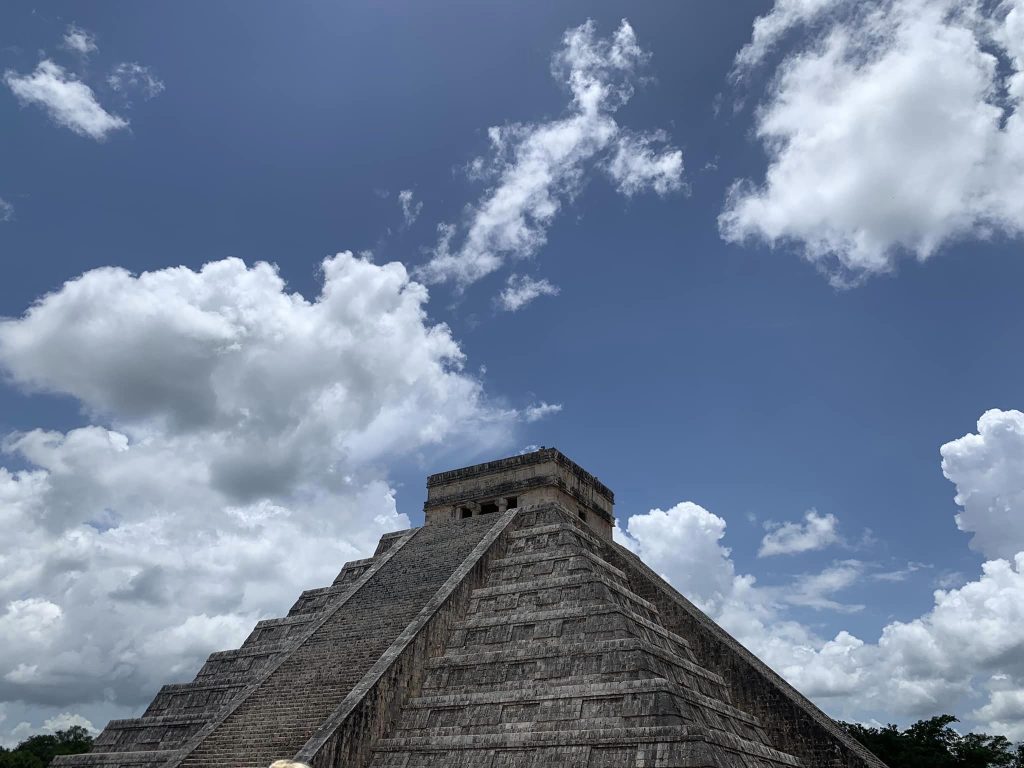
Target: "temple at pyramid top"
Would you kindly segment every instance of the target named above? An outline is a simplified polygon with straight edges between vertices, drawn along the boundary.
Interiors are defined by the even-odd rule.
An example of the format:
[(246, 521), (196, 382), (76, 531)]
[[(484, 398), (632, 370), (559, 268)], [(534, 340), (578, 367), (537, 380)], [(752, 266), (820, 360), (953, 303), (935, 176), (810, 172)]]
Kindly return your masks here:
[(688, 584), (671, 585), (610, 537), (614, 522), (612, 491), (556, 450), (546, 449), (434, 475), (428, 479), (424, 526), (383, 535), (372, 557), (345, 563), (332, 585), (305, 590), (284, 617), (261, 619), (239, 649), (213, 652), (191, 680), (164, 684), (138, 718), (110, 721), (88, 754), (56, 757), (54, 768), (266, 768), (282, 758), (321, 768), (886, 768), (883, 763), (683, 596)]
[(537, 451), (430, 475), (427, 480), (427, 498), (424, 505), (425, 525), (474, 517), (547, 502), (556, 503), (574, 514), (602, 537), (611, 540), (614, 523), (614, 493), (595, 477), (556, 449), (543, 447)]

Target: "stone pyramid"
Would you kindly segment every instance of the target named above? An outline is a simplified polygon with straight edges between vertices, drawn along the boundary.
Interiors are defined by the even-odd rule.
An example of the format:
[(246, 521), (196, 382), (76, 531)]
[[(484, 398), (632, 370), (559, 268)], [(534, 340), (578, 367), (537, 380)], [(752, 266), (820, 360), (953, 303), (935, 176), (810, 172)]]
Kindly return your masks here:
[(275, 759), (296, 759), (317, 768), (416, 768), (450, 766), (473, 768), (585, 767), (590, 768), (885, 768), (882, 763), (612, 538), (612, 492), (555, 449), (544, 450), (429, 477), (423, 527), (384, 536), (373, 558), (346, 564), (332, 586), (304, 592), (287, 617), (260, 622), (240, 649), (212, 654), (193, 682), (164, 686), (141, 718), (110, 722), (89, 754), (58, 758), (57, 766), (128, 768), (267, 768)]

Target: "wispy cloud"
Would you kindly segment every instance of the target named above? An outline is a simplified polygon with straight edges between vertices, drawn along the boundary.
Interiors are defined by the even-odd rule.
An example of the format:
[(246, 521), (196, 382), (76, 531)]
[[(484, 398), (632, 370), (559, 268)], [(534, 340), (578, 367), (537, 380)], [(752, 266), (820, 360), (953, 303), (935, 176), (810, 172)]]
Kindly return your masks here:
[(70, 129), (80, 135), (100, 141), (104, 140), (112, 132), (126, 128), (129, 124), (126, 119), (108, 112), (99, 104), (92, 89), (63, 68), (49, 59), (44, 59), (32, 74), (22, 75), (11, 70), (5, 72), (4, 81), (21, 103), (42, 107), (56, 123)]
[(508, 311), (515, 311), (523, 307), (538, 297), (546, 295), (554, 296), (559, 294), (560, 289), (546, 279), (535, 279), (525, 275), (514, 274), (509, 276), (504, 289), (499, 296), (499, 302), (502, 308)]
[(145, 99), (153, 98), (165, 89), (165, 85), (153, 72), (150, 68), (135, 62), (124, 62), (115, 66), (107, 80), (108, 84), (113, 90), (126, 94), (137, 92), (141, 93)]
[(540, 420), (548, 416), (561, 412), (564, 407), (560, 404), (551, 404), (542, 401), (541, 403), (528, 406), (523, 412), (523, 416), (526, 421), (532, 423)]
[(660, 195), (665, 195), (683, 188), (682, 177), (683, 165), (682, 154), (680, 150), (661, 151), (656, 144), (666, 142), (667, 138), (661, 131), (645, 135), (624, 136), (618, 142), (606, 168), (616, 185), (619, 192), (630, 197), (643, 191), (652, 190)]
[(63, 37), (63, 46), (67, 49), (83, 55), (87, 55), (98, 50), (95, 35), (73, 23), (67, 27), (67, 29)]
[(783, 603), (820, 610), (828, 610), (844, 613), (854, 613), (863, 610), (864, 605), (843, 603), (834, 599), (833, 595), (854, 585), (862, 578), (865, 570), (865, 564), (857, 560), (845, 560), (834, 563), (819, 573), (799, 575), (791, 584), (784, 588), (765, 588), (771, 594)]
[(594, 170), (607, 174), (624, 194), (631, 195), (647, 189), (662, 195), (683, 188), (681, 151), (665, 146), (666, 137), (661, 132), (639, 133), (620, 126), (614, 115), (632, 97), (639, 72), (650, 56), (639, 47), (633, 28), (624, 19), (611, 38), (598, 38), (593, 21), (565, 32), (562, 49), (554, 56), (552, 73), (572, 94), (565, 117), (544, 122), (522, 123), (490, 128), (491, 155), (487, 158), (479, 158), (471, 164), (472, 175), (494, 181), (480, 201), (470, 209), (465, 225), (441, 224), (439, 241), (429, 262), (418, 270), (418, 277), (429, 283), (452, 281), (462, 288), (499, 269), (506, 259), (531, 257), (545, 244), (548, 230), (564, 204), (573, 200)]
[(906, 567), (891, 571), (887, 571), (873, 574), (871, 578), (874, 580), (895, 583), (904, 581), (915, 572), (932, 567), (928, 564), (912, 561), (907, 563)]
[(402, 210), (404, 226), (409, 226), (414, 223), (419, 216), (423, 206), (422, 201), (414, 201), (414, 191), (410, 189), (403, 189), (398, 194), (398, 199)]
[(2, 198), (0, 198), (0, 222), (7, 222), (13, 220), (15, 213), (14, 206)]

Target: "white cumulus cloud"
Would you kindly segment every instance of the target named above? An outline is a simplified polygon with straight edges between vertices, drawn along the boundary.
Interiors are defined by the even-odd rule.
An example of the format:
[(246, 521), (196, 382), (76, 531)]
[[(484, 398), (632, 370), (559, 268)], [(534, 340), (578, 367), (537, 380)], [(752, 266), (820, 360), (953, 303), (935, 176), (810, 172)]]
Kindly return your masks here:
[(529, 415), (490, 404), (479, 381), (463, 371), (464, 356), (447, 326), (429, 323), (424, 308), (428, 293), (397, 263), (377, 265), (345, 253), (323, 260), (321, 293), (312, 299), (289, 291), (274, 267), (227, 258), (195, 270), (180, 266), (135, 275), (118, 268), (93, 269), (38, 300), (23, 316), (0, 321), (0, 365), (9, 381), (27, 392), (56, 393), (79, 401), (88, 423), (66, 431), (35, 429), (6, 436), (2, 446), (12, 463), (0, 467), (0, 693), (0, 700), (31, 707), (34, 723), (63, 711), (95, 720), (139, 710), (162, 682), (189, 679), (209, 651), (237, 646), (258, 618), (283, 614), (302, 589), (329, 583), (345, 561), (368, 555), (382, 533), (411, 525), (397, 510), (385, 467), (425, 449), (488, 453), (510, 444), (513, 424)]
[(58, 64), (47, 59), (40, 62), (34, 72), (25, 76), (8, 69), (4, 74), (4, 81), (21, 103), (42, 107), (56, 123), (68, 128), (77, 134), (100, 141), (104, 140), (112, 132), (126, 128), (129, 121), (105, 110), (99, 103), (92, 89)]
[(793, 29), (812, 21), (825, 11), (840, 4), (843, 0), (776, 0), (773, 6), (768, 13), (755, 19), (750, 42), (745, 45), (736, 56), (733, 76), (738, 79), (748, 73), (750, 69), (760, 64), (785, 35)]
[(758, 553), (759, 557), (799, 553), (822, 549), (839, 541), (838, 528), (838, 519), (832, 514), (821, 515), (814, 508), (805, 513), (803, 523), (792, 522), (780, 523), (765, 523), (768, 532), (763, 538)]
[(493, 156), (472, 163), (473, 175), (494, 181), (481, 200), (470, 208), (465, 226), (441, 225), (441, 237), (430, 261), (417, 272), (427, 282), (455, 281), (461, 288), (499, 269), (506, 259), (531, 257), (546, 243), (548, 229), (565, 203), (577, 196), (593, 169), (606, 171), (624, 193), (631, 195), (648, 188), (663, 195), (682, 186), (682, 157), (680, 151), (666, 147), (662, 133), (641, 134), (620, 126), (614, 115), (632, 97), (639, 72), (650, 56), (638, 44), (633, 28), (624, 20), (610, 39), (598, 38), (593, 21), (565, 32), (562, 49), (554, 56), (553, 74), (573, 95), (565, 116), (545, 122), (513, 124), (489, 129)]
[(1005, 411), (994, 409), (983, 414), (977, 424), (977, 433), (967, 435), (941, 446), (942, 468), (946, 477), (956, 485), (956, 502), (963, 509), (956, 517), (958, 528), (974, 534), (970, 545), (988, 557), (1012, 559), (1015, 554), (1024, 550), (1024, 413), (1015, 410)]
[[(957, 487), (961, 527), (975, 532), (975, 546), (992, 558), (983, 564), (979, 576), (957, 588), (935, 590), (931, 608), (916, 618), (893, 621), (882, 627), (874, 643), (841, 629), (830, 639), (794, 617), (793, 610), (808, 608), (840, 614), (859, 610), (862, 606), (840, 602), (835, 596), (869, 576), (869, 565), (857, 560), (837, 561), (820, 572), (799, 575), (782, 585), (761, 585), (753, 576), (739, 573), (725, 542), (726, 520), (689, 501), (629, 518), (624, 530), (616, 528), (616, 540), (633, 550), (762, 659), (834, 716), (849, 720), (904, 722), (950, 710), (970, 726), (1024, 740), (1024, 593), (1024, 552), (1016, 535), (1022, 511), (1018, 505), (1024, 481), (1019, 412), (989, 411), (979, 420), (979, 431), (942, 446), (943, 469)], [(1001, 527), (1007, 534), (1006, 546), (996, 544), (994, 538), (977, 539), (984, 532), (996, 533)], [(1000, 558), (997, 553), (1016, 547), (1018, 553)]]
[(635, 553), (703, 609), (713, 614), (718, 613), (736, 589), (735, 580), (744, 578), (736, 574), (730, 550), (721, 544), (726, 528), (726, 521), (697, 504), (686, 500), (666, 510), (654, 509), (647, 513), (630, 516), (624, 529), (615, 528), (616, 540)]
[(100, 731), (94, 726), (92, 722), (76, 713), (62, 712), (44, 722), (41, 730), (45, 733), (53, 733), (73, 727), (81, 727), (95, 735)]
[(1017, 687), (1007, 675), (994, 675), (989, 685), (991, 692), (988, 702), (973, 713), (973, 717), (980, 722), (987, 723), (990, 732), (1000, 734), (1009, 734), (1009, 738), (1019, 740), (1024, 739), (1024, 687)]
[(733, 185), (718, 223), (723, 236), (729, 241), (758, 241), (773, 245), (792, 244), (840, 286), (891, 270), (901, 253), (925, 260), (947, 243), (1002, 234), (1016, 237), (1024, 233), (1024, 127), (1020, 110), (1024, 81), (1024, 0), (990, 3), (979, 0), (873, 0), (863, 3), (816, 0), (778, 0), (773, 11), (755, 24), (753, 42), (737, 56), (739, 70), (756, 64), (787, 29), (814, 20), (803, 43), (785, 56), (756, 115), (755, 133), (768, 155), (768, 168), (762, 181), (740, 180)]

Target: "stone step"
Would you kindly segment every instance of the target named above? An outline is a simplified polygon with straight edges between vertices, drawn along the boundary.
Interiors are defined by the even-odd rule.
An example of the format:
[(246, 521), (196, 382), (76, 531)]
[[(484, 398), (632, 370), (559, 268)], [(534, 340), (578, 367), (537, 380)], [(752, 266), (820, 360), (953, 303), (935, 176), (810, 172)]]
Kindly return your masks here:
[(462, 653), (451, 651), (428, 662), (423, 688), (424, 692), (445, 689), (455, 692), (491, 689), (515, 680), (532, 681), (537, 684), (556, 684), (565, 678), (587, 674), (603, 674), (610, 680), (646, 672), (646, 676), (658, 676), (670, 678), (685, 687), (728, 703), (729, 697), (723, 678), (689, 660), (639, 638), (575, 642), (551, 641), (513, 641), (497, 651)]
[(305, 616), (320, 613), (336, 600), (347, 594), (352, 589), (352, 585), (348, 583), (341, 584), (304, 590), (288, 612), (288, 617)]
[[(139, 753), (153, 751), (138, 748), (148, 742), (158, 741), (161, 754), (169, 747), (179, 747), (256, 681), (266, 668), (294, 649), (317, 618), (318, 612), (312, 612), (263, 620), (258, 623), (240, 649), (216, 652), (210, 655), (193, 682), (163, 686), (142, 718), (112, 721), (97, 739), (97, 747), (110, 749), (111, 754), (130, 753), (132, 761)], [(374, 558), (346, 562), (333, 586), (306, 591), (305, 607), (308, 611), (310, 595), (319, 599), (321, 610), (354, 591), (354, 583), (373, 564)], [(378, 547), (378, 554), (388, 549), (409, 531), (385, 535)], [(164, 755), (160, 761), (162, 766), (168, 759)]]
[[(713, 736), (732, 737), (748, 743), (764, 744), (764, 733), (762, 729), (736, 724), (741, 729), (739, 733), (729, 729), (720, 729), (699, 721), (694, 722), (679, 714), (666, 710), (647, 713), (641, 715), (570, 717), (563, 717), (556, 719), (537, 719), (489, 724), (474, 722), (451, 725), (433, 725), (422, 728), (406, 728), (392, 738), (409, 738), (428, 737), (435, 741), (449, 736), (470, 735), (511, 735), (528, 732), (548, 732), (572, 730), (598, 731), (627, 728), (677, 726), (703, 729)], [(539, 710), (522, 709), (511, 717), (521, 716), (534, 717)], [(715, 763), (716, 768), (723, 764)]]
[(406, 706), (411, 709), (510, 703), (510, 702), (541, 701), (557, 699), (602, 698), (632, 693), (646, 693), (656, 691), (671, 692), (679, 687), (667, 679), (659, 678), (605, 682), (602, 676), (593, 675), (542, 686), (529, 683), (508, 686), (492, 691), (468, 693), (441, 694), (413, 697), (408, 700)]
[(251, 678), (244, 676), (233, 676), (229, 678), (221, 678), (211, 681), (195, 681), (187, 683), (163, 685), (153, 700), (142, 717), (181, 715), (215, 711), (232, 699), (251, 682)]
[[(719, 766), (716, 752), (708, 756), (713, 762), (668, 762), (674, 758), (679, 760), (701, 754), (698, 746), (702, 743), (761, 760), (761, 763), (736, 763), (744, 766), (778, 765), (801, 767), (800, 761), (788, 754), (729, 734), (690, 726), (643, 726), (588, 730), (530, 731), (512, 733), (454, 735), (442, 737), (426, 736), (382, 739), (375, 746), (375, 753), (401, 752), (426, 753), (459, 753), (468, 750), (534, 749), (548, 747), (588, 746), (593, 747), (621, 747), (625, 758), (626, 750), (633, 749), (633, 761), (618, 763), (623, 766), (648, 764), (636, 762), (636, 753), (641, 744), (664, 744), (676, 754), (667, 751), (665, 761), (649, 761), (653, 765)], [(469, 765), (464, 757), (454, 762), (435, 760), (434, 765)], [(380, 761), (373, 762), (375, 768), (388, 768), (399, 763)], [(546, 764), (539, 760), (534, 763), (521, 763), (532, 767)], [(615, 763), (603, 762), (597, 765), (612, 767)], [(552, 764), (566, 764), (560, 761)]]
[(530, 732), (554, 732), (575, 729), (579, 730), (596, 731), (636, 727), (675, 726), (689, 726), (680, 715), (672, 713), (653, 715), (649, 718), (601, 717), (596, 716), (584, 718), (570, 717), (546, 720), (542, 719), (517, 722), (505, 722), (493, 724), (479, 723), (437, 726), (433, 725), (426, 728), (405, 728), (392, 738), (427, 738), (434, 740), (441, 740), (453, 736), (467, 735), (492, 736), (509, 736)]
[(614, 579), (598, 571), (581, 571), (566, 575), (551, 575), (513, 583), (482, 587), (473, 591), (470, 613), (475, 613), (479, 608), (479, 603), (490, 598), (495, 598), (564, 587), (579, 586), (594, 583), (602, 584), (636, 605), (652, 613), (657, 613), (658, 609), (655, 605), (631, 591), (623, 581)]
[[(693, 707), (711, 710), (721, 716), (758, 729), (761, 724), (757, 718), (718, 699), (681, 686), (671, 680), (662, 677), (632, 678), (609, 682), (607, 676), (594, 674), (561, 679), (539, 686), (533, 681), (510, 681), (492, 690), (463, 693), (446, 693), (420, 696), (409, 700), (407, 707), (413, 710), (465, 706), (480, 706), (509, 703), (536, 702), (555, 700), (593, 700), (656, 692), (667, 693)], [(723, 727), (710, 722), (711, 727)]]
[(368, 558), (346, 562), (333, 583), (333, 586), (350, 583), (357, 579), (373, 564), (374, 558)]
[[(290, 624), (274, 625), (266, 627), (256, 627), (245, 640), (239, 650), (279, 644), (290, 645), (299, 637), (316, 617), (317, 613), (307, 613), (285, 618), (290, 620)], [(266, 621), (283, 621), (278, 619)]]
[(241, 658), (245, 658), (255, 656), (260, 656), (283, 652), (288, 650), (292, 647), (292, 643), (284, 642), (266, 642), (236, 649), (214, 652), (209, 655), (208, 662), (231, 661)]
[(589, 532), (596, 531), (587, 522), (580, 518), (577, 511), (571, 511), (565, 507), (560, 505), (541, 502), (542, 503), (524, 508), (524, 527), (543, 525), (553, 522), (568, 522)]
[[(453, 635), (450, 647), (458, 647), (464, 645), (482, 645), (527, 639), (528, 628), (532, 625), (532, 639), (537, 640), (560, 636), (568, 623), (573, 628), (582, 627), (585, 633), (592, 634), (612, 632), (626, 632), (636, 636), (644, 637), (644, 633), (662, 640), (667, 650), (679, 652), (689, 657), (689, 642), (684, 638), (666, 629), (662, 626), (622, 605), (610, 604), (588, 605), (562, 607), (551, 609), (519, 611), (489, 616), (471, 616), (462, 622)], [(611, 621), (607, 627), (601, 627), (598, 618), (607, 616), (619, 616), (625, 620), (625, 625)], [(494, 637), (491, 643), (476, 641)], [(501, 628), (509, 628), (508, 632), (501, 633)], [(498, 630), (487, 635), (486, 630)], [(639, 628), (640, 635), (633, 634)]]
[[(625, 573), (589, 550), (579, 547), (564, 547), (562, 548), (509, 556), (496, 560), (493, 564), (492, 579), (500, 580), (504, 575), (504, 571), (558, 561), (571, 561), (568, 567), (563, 567), (562, 571), (567, 572), (594, 565), (607, 571), (615, 578), (626, 581)], [(538, 575), (548, 575), (554, 571), (554, 564), (545, 574), (538, 571), (534, 571)]]
[[(645, 606), (632, 603), (629, 598), (610, 589), (597, 581), (580, 586), (563, 587), (488, 599), (471, 609), (471, 616), (478, 626), (485, 626), (484, 622), (490, 620), (499, 625), (507, 623), (501, 619), (560, 609), (568, 610), (573, 609), (588, 610), (590, 615), (597, 616), (611, 608), (616, 607), (661, 627), (660, 615), (654, 610), (650, 610)], [(548, 635), (537, 635), (544, 638)]]
[(172, 715), (170, 716), (161, 716), (120, 719), (114, 719), (108, 722), (108, 727), (115, 728), (128, 728), (145, 727), (190, 724), (203, 721), (201, 716), (183, 715)]
[(411, 528), (406, 530), (395, 531), (383, 534), (380, 538), (376, 549), (372, 558), (376, 558), (388, 551), (389, 549), (403, 537), (410, 533)]
[(336, 602), (311, 625), (311, 633), (230, 707), (222, 712), (189, 743), (179, 764), (185, 768), (230, 768), (252, 764), (265, 766), (278, 757), (296, 754), (337, 708), (363, 676), (388, 648), (500, 518), (496, 517), (457, 525), (430, 526), (416, 530), (400, 547), (392, 546), (355, 585), (343, 605)]
[(206, 722), (208, 716), (201, 714), (148, 717), (110, 721), (100, 736), (95, 740), (93, 749), (102, 752), (127, 752), (172, 750), (179, 747)]
[(233, 651), (221, 651), (211, 655), (195, 677), (197, 682), (215, 681), (222, 678), (236, 676), (255, 677), (279, 656), (294, 647), (294, 643), (269, 643), (265, 645), (254, 645)]
[(556, 521), (540, 525), (520, 527), (510, 535), (510, 540), (514, 542), (559, 533), (567, 533), (576, 537), (580, 540), (588, 542), (593, 548), (599, 550), (602, 546), (602, 541), (595, 536), (590, 531), (565, 521)]
[(721, 676), (689, 660), (639, 638), (625, 638), (584, 642), (542, 641), (522, 641), (506, 643), (500, 650), (462, 653), (451, 651), (442, 656), (434, 657), (428, 664), (428, 669), (470, 666), (474, 667), (491, 664), (501, 664), (520, 663), (528, 661), (589, 655), (601, 655), (622, 654), (638, 651), (651, 655), (669, 664), (676, 666), (717, 686), (724, 686), (725, 682)]
[(57, 756), (51, 765), (55, 768), (156, 768), (167, 762), (174, 754), (174, 750), (160, 750), (158, 751), (141, 751), (125, 753), (121, 752), (93, 752), (81, 754)]

